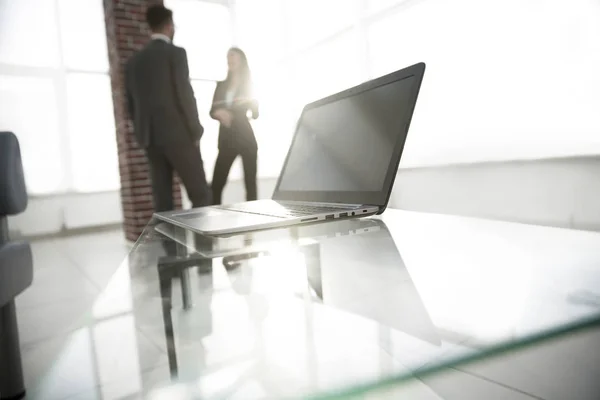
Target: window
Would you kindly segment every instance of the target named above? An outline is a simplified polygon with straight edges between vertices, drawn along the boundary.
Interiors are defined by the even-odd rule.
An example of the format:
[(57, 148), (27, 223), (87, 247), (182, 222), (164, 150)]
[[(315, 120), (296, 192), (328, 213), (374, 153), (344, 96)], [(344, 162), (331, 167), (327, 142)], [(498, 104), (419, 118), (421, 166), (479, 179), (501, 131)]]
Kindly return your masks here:
[[(175, 42), (186, 49), (202, 124), (206, 127), (202, 150), (209, 180), (217, 153), (218, 124), (207, 116), (216, 80), (226, 77), (226, 51), (232, 44), (241, 47), (248, 55), (262, 116), (253, 123), (259, 145), (259, 176), (278, 176), (300, 109), (308, 102), (366, 80), (423, 60), (427, 63), (427, 70), (403, 159), (403, 166), (596, 153), (600, 150), (598, 109), (600, 105), (600, 8), (596, 2), (575, 0), (567, 7), (564, 1), (507, 0), (502, 2), (422, 0), (165, 0), (165, 5), (173, 9), (176, 26)], [(21, 140), (28, 188), (33, 195), (68, 191), (91, 192), (117, 189), (119, 181), (102, 4), (95, 0), (0, 0), (0, 129), (13, 130)], [(232, 178), (241, 177), (239, 165), (234, 166)]]
[(212, 119), (209, 114), (211, 108), (214, 91), (216, 86), (215, 82), (211, 81), (193, 80), (192, 85), (197, 102), (200, 121), (205, 129), (201, 142), (201, 153), (203, 160), (207, 179), (210, 183), (218, 151), (218, 134), (219, 126), (218, 122)]
[(269, 166), (268, 171), (277, 177), (299, 111), (305, 103), (362, 81), (382, 75), (421, 61), (427, 62), (427, 69), (402, 161), (402, 166), (412, 166), (599, 153), (600, 147), (598, 109), (600, 105), (600, 18), (600, 7), (595, 1), (575, 0), (567, 6), (564, 1), (513, 0), (489, 2), (474, 0), (445, 1), (441, 0), (356, 0), (347, 1), (288, 0), (236, 0), (237, 41), (248, 49), (262, 106), (262, 117), (255, 124), (259, 141), (259, 162)]
[(118, 154), (115, 133), (110, 78), (105, 74), (71, 73), (67, 75), (67, 105), (69, 149), (71, 156), (72, 185), (78, 192), (93, 192), (101, 189), (106, 190), (117, 190), (120, 186), (118, 170)]
[(271, 64), (280, 62), (286, 54), (285, 25), (285, 20), (281, 17), (285, 10), (285, 3), (280, 0), (237, 0), (235, 6), (235, 25), (236, 39), (235, 44), (244, 50), (251, 62), (251, 67), (255, 76), (260, 74)]
[(274, 177), (278, 176), (288, 144), (290, 133), (293, 129), (292, 118), (288, 104), (291, 97), (289, 81), (289, 69), (285, 61), (285, 57), (289, 49), (286, 48), (286, 21), (283, 17), (285, 9), (285, 2), (278, 0), (237, 0), (235, 6), (235, 28), (236, 36), (234, 44), (242, 49), (246, 53), (252, 73), (254, 88), (254, 93), (259, 102), (260, 117), (252, 122), (259, 148), (258, 167), (258, 176), (263, 177)]
[(186, 49), (192, 79), (222, 80), (226, 72), (226, 53), (232, 42), (232, 24), (230, 11), (227, 5), (204, 1), (192, 0), (167, 0), (165, 6), (173, 9), (173, 16), (176, 28), (174, 43)]
[(404, 166), (410, 166), (550, 157), (596, 153), (600, 151), (600, 140), (596, 134), (600, 129), (600, 119), (596, 110), (600, 107), (600, 81), (596, 72), (600, 66), (600, 41), (596, 40), (600, 32), (599, 5), (577, 0), (570, 7), (558, 0), (543, 2), (511, 0), (500, 2), (426, 0), (396, 9), (372, 22), (367, 29), (372, 74), (377, 76), (420, 61), (427, 62), (427, 70), (402, 161)]
[(352, 31), (322, 44), (315, 48), (292, 59), (293, 83), (292, 90), (293, 98), (296, 103), (293, 107), (299, 110), (307, 103), (337, 92), (360, 83), (360, 64), (359, 53), (356, 49), (357, 35)]
[(366, 0), (367, 4), (367, 12), (372, 14), (381, 12), (392, 7), (401, 3), (407, 0)]
[(57, 97), (56, 82), (52, 77), (34, 76), (18, 76), (0, 75), (0, 130), (9, 130), (15, 132), (19, 137), (27, 188), (30, 193), (50, 193), (62, 190), (65, 186), (64, 177), (64, 165), (62, 159), (64, 155), (59, 126), (58, 110), (56, 102)]
[(60, 64), (59, 43), (57, 34), (56, 13), (54, 2), (45, 0), (0, 0), (0, 63), (18, 66), (41, 67), (55, 67)]
[(59, 0), (58, 4), (61, 41), (65, 67), (72, 69), (99, 72), (107, 72), (109, 68), (108, 61), (107, 45), (105, 31), (104, 11), (102, 6), (102, 2), (86, 0)]
[(119, 180), (113, 110), (108, 73), (108, 60), (102, 3), (94, 0), (19, 0), (0, 0), (0, 129), (13, 131), (20, 139), (28, 192), (35, 195), (65, 192), (95, 192), (119, 189)]
[(258, 172), (260, 177), (277, 177), (281, 170), (301, 109), (307, 102), (360, 81), (360, 51), (356, 51), (354, 25), (358, 6), (362, 0), (341, 1), (255, 0), (237, 0), (235, 5), (236, 43), (246, 51), (253, 74), (255, 92), (260, 104), (260, 118), (253, 122), (259, 147)]
[(286, 12), (288, 20), (290, 32), (290, 42), (287, 44), (295, 51), (303, 49), (345, 29), (351, 28), (356, 21), (358, 0), (287, 0), (286, 3), (287, 8)]

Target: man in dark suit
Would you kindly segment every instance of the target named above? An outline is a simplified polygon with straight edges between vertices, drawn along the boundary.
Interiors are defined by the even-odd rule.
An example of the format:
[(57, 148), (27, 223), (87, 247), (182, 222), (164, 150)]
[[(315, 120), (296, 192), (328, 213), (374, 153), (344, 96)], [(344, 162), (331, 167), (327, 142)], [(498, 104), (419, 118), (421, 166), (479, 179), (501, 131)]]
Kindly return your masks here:
[(196, 102), (189, 78), (189, 69), (185, 50), (172, 44), (175, 29), (171, 10), (159, 5), (148, 8), (146, 18), (152, 32), (151, 41), (144, 48), (132, 57), (126, 68), (126, 88), (130, 115), (134, 123), (135, 136), (140, 146), (145, 149), (149, 163), (154, 202), (156, 211), (168, 211), (174, 209), (172, 191), (173, 171), (177, 172), (194, 207), (199, 207), (211, 204), (211, 195), (207, 184), (202, 160), (199, 149), (199, 142), (204, 130), (199, 120)]

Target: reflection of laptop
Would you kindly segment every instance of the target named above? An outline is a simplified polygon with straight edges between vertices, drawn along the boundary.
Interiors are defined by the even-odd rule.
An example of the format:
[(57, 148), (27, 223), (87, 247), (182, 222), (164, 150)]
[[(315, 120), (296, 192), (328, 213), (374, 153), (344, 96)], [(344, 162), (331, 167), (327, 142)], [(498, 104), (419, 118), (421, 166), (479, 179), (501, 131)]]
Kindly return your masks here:
[(222, 235), (341, 218), (359, 217), (382, 213), (386, 208), (397, 171), (425, 68), (422, 62), (307, 105), (303, 111), (272, 199), (221, 206), (206, 207), (185, 211), (173, 211), (154, 214), (160, 219), (207, 235)]
[[(372, 220), (381, 228), (366, 236), (356, 237), (350, 236), (306, 246), (301, 248), (305, 258), (307, 278), (311, 288), (324, 304), (333, 306), (363, 316), (437, 346), (441, 346), (441, 339), (414, 283), (393, 238), (384, 222), (379, 220)], [(340, 254), (346, 254), (345, 262), (341, 266), (337, 261)], [(387, 281), (389, 285), (381, 285)]]
[(340, 220), (327, 224), (308, 224), (284, 229), (264, 230), (224, 237), (199, 237), (182, 228), (166, 223), (159, 223), (153, 228), (158, 232), (168, 238), (184, 246), (206, 258), (212, 258), (265, 252), (283, 246), (301, 246), (341, 236), (359, 235), (374, 232), (380, 230), (380, 221), (373, 219), (359, 220)]

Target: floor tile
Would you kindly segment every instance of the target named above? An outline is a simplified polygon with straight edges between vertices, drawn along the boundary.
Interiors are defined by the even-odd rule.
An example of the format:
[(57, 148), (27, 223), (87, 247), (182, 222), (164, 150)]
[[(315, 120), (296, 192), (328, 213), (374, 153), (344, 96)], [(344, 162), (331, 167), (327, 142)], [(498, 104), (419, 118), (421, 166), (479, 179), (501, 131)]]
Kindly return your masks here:
[(70, 302), (84, 300), (92, 300), (97, 296), (99, 292), (98, 288), (91, 283), (89, 279), (82, 274), (80, 270), (68, 261), (63, 263), (58, 263), (34, 270), (33, 284), (17, 297), (17, 305), (19, 310), (33, 308), (46, 305), (64, 302)]
[(18, 309), (18, 314), (17, 318), (18, 322), (20, 338), (22, 347), (27, 347), (29, 344), (69, 333), (82, 326), (86, 323), (89, 317), (89, 312), (94, 300), (80, 300), (75, 301), (58, 302), (31, 308)]
[(31, 241), (30, 244), (33, 256), (33, 265), (36, 270), (54, 266), (54, 265), (62, 263), (68, 263), (69, 259), (65, 255), (61, 248), (61, 239), (56, 239), (43, 239)]
[(61, 248), (64, 253), (98, 289), (103, 289), (110, 280), (113, 274), (124, 261), (131, 250), (131, 245), (124, 239), (122, 231), (114, 231), (104, 232), (97, 234), (77, 236), (63, 239), (60, 243)]
[[(132, 316), (124, 316), (94, 323), (79, 329), (70, 334), (41, 342), (36, 345), (23, 350), (23, 361), (29, 398), (42, 399), (61, 399), (71, 396), (82, 396), (97, 391), (105, 398), (119, 398), (139, 392), (146, 384), (143, 380), (143, 375), (148, 371), (168, 368), (166, 356), (142, 334), (135, 329), (135, 323)], [(110, 391), (111, 395), (107, 396), (106, 391)]]
[(150, 394), (155, 390), (172, 384), (169, 369), (165, 364), (160, 366), (143, 372), (137, 376), (125, 376), (108, 384), (90, 389), (65, 398), (64, 400), (106, 400), (110, 399), (127, 400), (133, 400), (153, 398)]
[(67, 396), (95, 387), (97, 383), (92, 351), (92, 341), (90, 331), (86, 329), (80, 329), (67, 336), (62, 336), (47, 340), (29, 348), (23, 350), (22, 354), (26, 385), (29, 399), (61, 399)]

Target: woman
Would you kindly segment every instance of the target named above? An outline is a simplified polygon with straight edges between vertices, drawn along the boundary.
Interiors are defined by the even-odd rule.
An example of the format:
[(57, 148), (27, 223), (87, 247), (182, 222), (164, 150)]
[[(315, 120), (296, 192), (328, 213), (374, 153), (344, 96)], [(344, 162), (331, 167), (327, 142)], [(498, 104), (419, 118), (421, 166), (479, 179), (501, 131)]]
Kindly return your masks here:
[(257, 144), (252, 127), (249, 121), (249, 114), (255, 120), (258, 116), (258, 103), (252, 96), (252, 92), (250, 71), (245, 53), (240, 48), (231, 48), (227, 53), (228, 71), (226, 79), (218, 83), (214, 94), (212, 107), (210, 113), (211, 117), (219, 121), (220, 125), (218, 144), (219, 151), (214, 170), (212, 182), (213, 204), (221, 204), (223, 191), (231, 166), (238, 155), (242, 156), (247, 201), (257, 200), (257, 184), (256, 180), (257, 168)]

